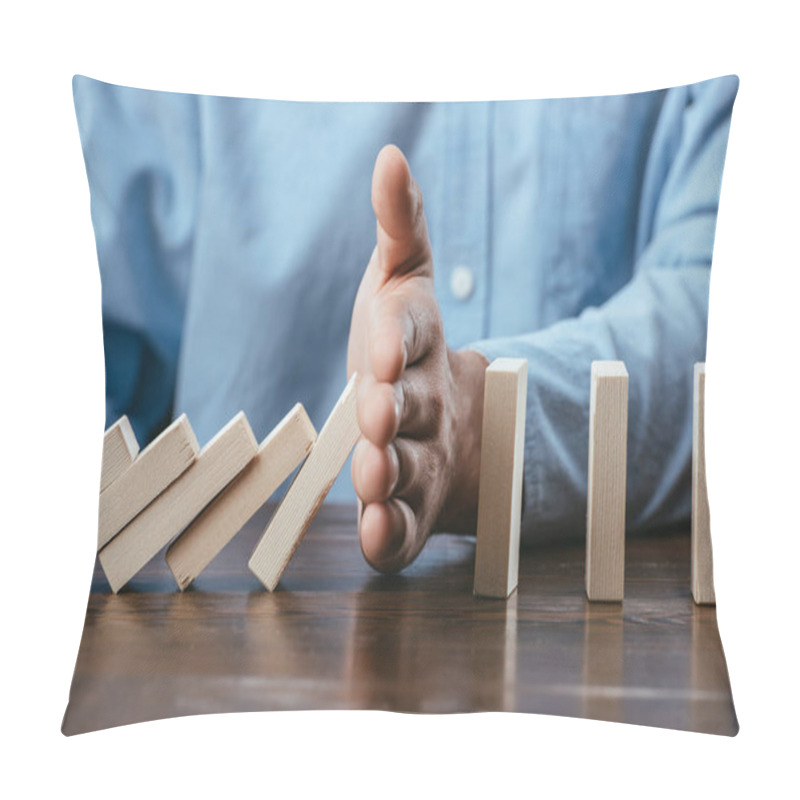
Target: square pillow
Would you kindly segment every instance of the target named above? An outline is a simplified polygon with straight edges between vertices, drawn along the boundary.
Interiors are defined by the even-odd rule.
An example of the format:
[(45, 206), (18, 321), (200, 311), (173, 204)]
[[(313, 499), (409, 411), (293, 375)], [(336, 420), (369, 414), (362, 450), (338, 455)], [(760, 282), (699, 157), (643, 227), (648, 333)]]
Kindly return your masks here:
[[(702, 393), (712, 252), (728, 132), (739, 79), (731, 76), (639, 94), (545, 100), (449, 103), (304, 103), (167, 93), (116, 86), (77, 76), (73, 86), (101, 274), (106, 380), (106, 422), (98, 549), (84, 632), (62, 731), (68, 735), (158, 718), (244, 710), (371, 709), (433, 713), (507, 710), (581, 717), (729, 735), (738, 730), (715, 613), (702, 446)], [(512, 563), (519, 567), (506, 598), (474, 595), (479, 498), (484, 496), (481, 456), (498, 436), (483, 417), (485, 367), (499, 358), (523, 364), (515, 494), (500, 500), (506, 477), (495, 478), (489, 501), (510, 507)], [(602, 390), (591, 381), (594, 362), (624, 362), (625, 394), (609, 460), (590, 467), (602, 447)], [(600, 603), (587, 592), (587, 574), (613, 557), (624, 596)], [(586, 525), (609, 526), (606, 510), (618, 501), (616, 549), (595, 567)], [(591, 491), (616, 470), (622, 478), (596, 495)]]

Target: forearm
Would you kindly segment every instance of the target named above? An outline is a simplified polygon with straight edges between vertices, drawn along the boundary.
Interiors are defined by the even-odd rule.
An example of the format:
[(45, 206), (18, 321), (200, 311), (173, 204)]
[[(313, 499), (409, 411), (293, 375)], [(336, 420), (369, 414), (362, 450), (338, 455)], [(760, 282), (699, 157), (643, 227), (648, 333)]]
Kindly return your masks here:
[(617, 359), (625, 361), (630, 375), (628, 450), (628, 523), (631, 530), (672, 523), (688, 517), (690, 501), (692, 366), (705, 357), (709, 270), (703, 266), (645, 270), (604, 306), (531, 335), (480, 342), (473, 347), (491, 360), (500, 355), (527, 358), (529, 366), (524, 476), (523, 536), (543, 539), (583, 532), (585, 525), (588, 451), (590, 368), (592, 360)]

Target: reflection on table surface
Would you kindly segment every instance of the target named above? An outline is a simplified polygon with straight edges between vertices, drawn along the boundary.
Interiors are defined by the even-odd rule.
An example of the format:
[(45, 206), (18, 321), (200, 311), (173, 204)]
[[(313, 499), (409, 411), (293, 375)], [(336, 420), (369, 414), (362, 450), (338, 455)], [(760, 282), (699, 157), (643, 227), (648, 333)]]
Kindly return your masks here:
[(161, 553), (118, 595), (112, 595), (97, 564), (63, 732), (72, 734), (141, 721), (193, 714), (258, 710), (369, 709), (430, 713), (504, 710), (563, 715), (731, 735), (738, 730), (714, 607), (695, 607), (689, 592), (689, 532), (667, 533), (627, 539), (626, 599), (623, 604), (588, 604), (584, 591), (584, 549), (581, 543), (541, 546), (522, 552), (518, 591), (506, 602), (472, 596), (475, 538), (435, 535), (415, 564), (399, 576), (378, 575), (364, 562), (357, 540), (354, 507), (324, 506), (273, 594), (266, 592), (247, 568), (247, 560), (271, 513), (267, 506), (231, 543), (185, 593), (179, 593)]

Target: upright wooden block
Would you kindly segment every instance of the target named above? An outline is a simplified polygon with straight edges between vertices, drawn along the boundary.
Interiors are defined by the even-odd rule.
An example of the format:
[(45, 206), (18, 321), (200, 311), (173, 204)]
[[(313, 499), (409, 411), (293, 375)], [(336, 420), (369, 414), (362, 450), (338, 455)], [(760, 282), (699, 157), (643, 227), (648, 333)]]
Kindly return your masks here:
[(694, 368), (692, 477), (691, 557), (691, 587), (694, 600), (697, 604), (715, 604), (715, 594), (713, 578), (713, 563), (705, 464), (704, 423), (705, 363), (695, 363)]
[(113, 592), (117, 592), (127, 582), (174, 537), (180, 533), (249, 462), (257, 452), (257, 443), (244, 414), (240, 412), (203, 448), (192, 465), (100, 551), (99, 559)]
[(527, 361), (523, 359), (498, 358), (486, 369), (485, 378), (474, 588), (475, 595), (506, 599), (517, 587), (518, 573), (527, 388)]
[(102, 460), (100, 492), (105, 489), (131, 466), (139, 451), (139, 445), (127, 416), (123, 415), (104, 433)]
[(128, 469), (100, 493), (99, 512), (98, 551), (102, 548), (116, 535), (144, 508), (162, 492), (192, 464), (199, 450), (196, 438), (185, 414), (177, 419), (140, 453)]
[(586, 590), (589, 601), (622, 602), (624, 595), (627, 439), (628, 375), (624, 363), (617, 361), (595, 361), (591, 367), (591, 382), (587, 513)]
[(273, 516), (264, 534), (254, 550), (248, 566), (270, 592), (274, 589), (310, 524), (323, 502), (360, 435), (356, 414), (356, 395), (357, 377), (354, 373), (322, 429), (310, 454)]
[(255, 457), (240, 474), (170, 546), (166, 554), (166, 560), (181, 591), (188, 586), (247, 522), (309, 453), (316, 438), (316, 432), (303, 406), (298, 403), (294, 407), (262, 442)]

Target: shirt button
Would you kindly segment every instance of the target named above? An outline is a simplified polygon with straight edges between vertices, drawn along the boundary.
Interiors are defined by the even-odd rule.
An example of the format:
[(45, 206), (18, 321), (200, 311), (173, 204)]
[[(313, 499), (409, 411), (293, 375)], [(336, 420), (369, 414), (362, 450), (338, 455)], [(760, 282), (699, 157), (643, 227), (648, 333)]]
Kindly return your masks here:
[(473, 271), (469, 268), (465, 266), (458, 266), (451, 272), (450, 283), (450, 288), (453, 295), (457, 300), (464, 301), (468, 299), (472, 294), (474, 290), (475, 282)]

